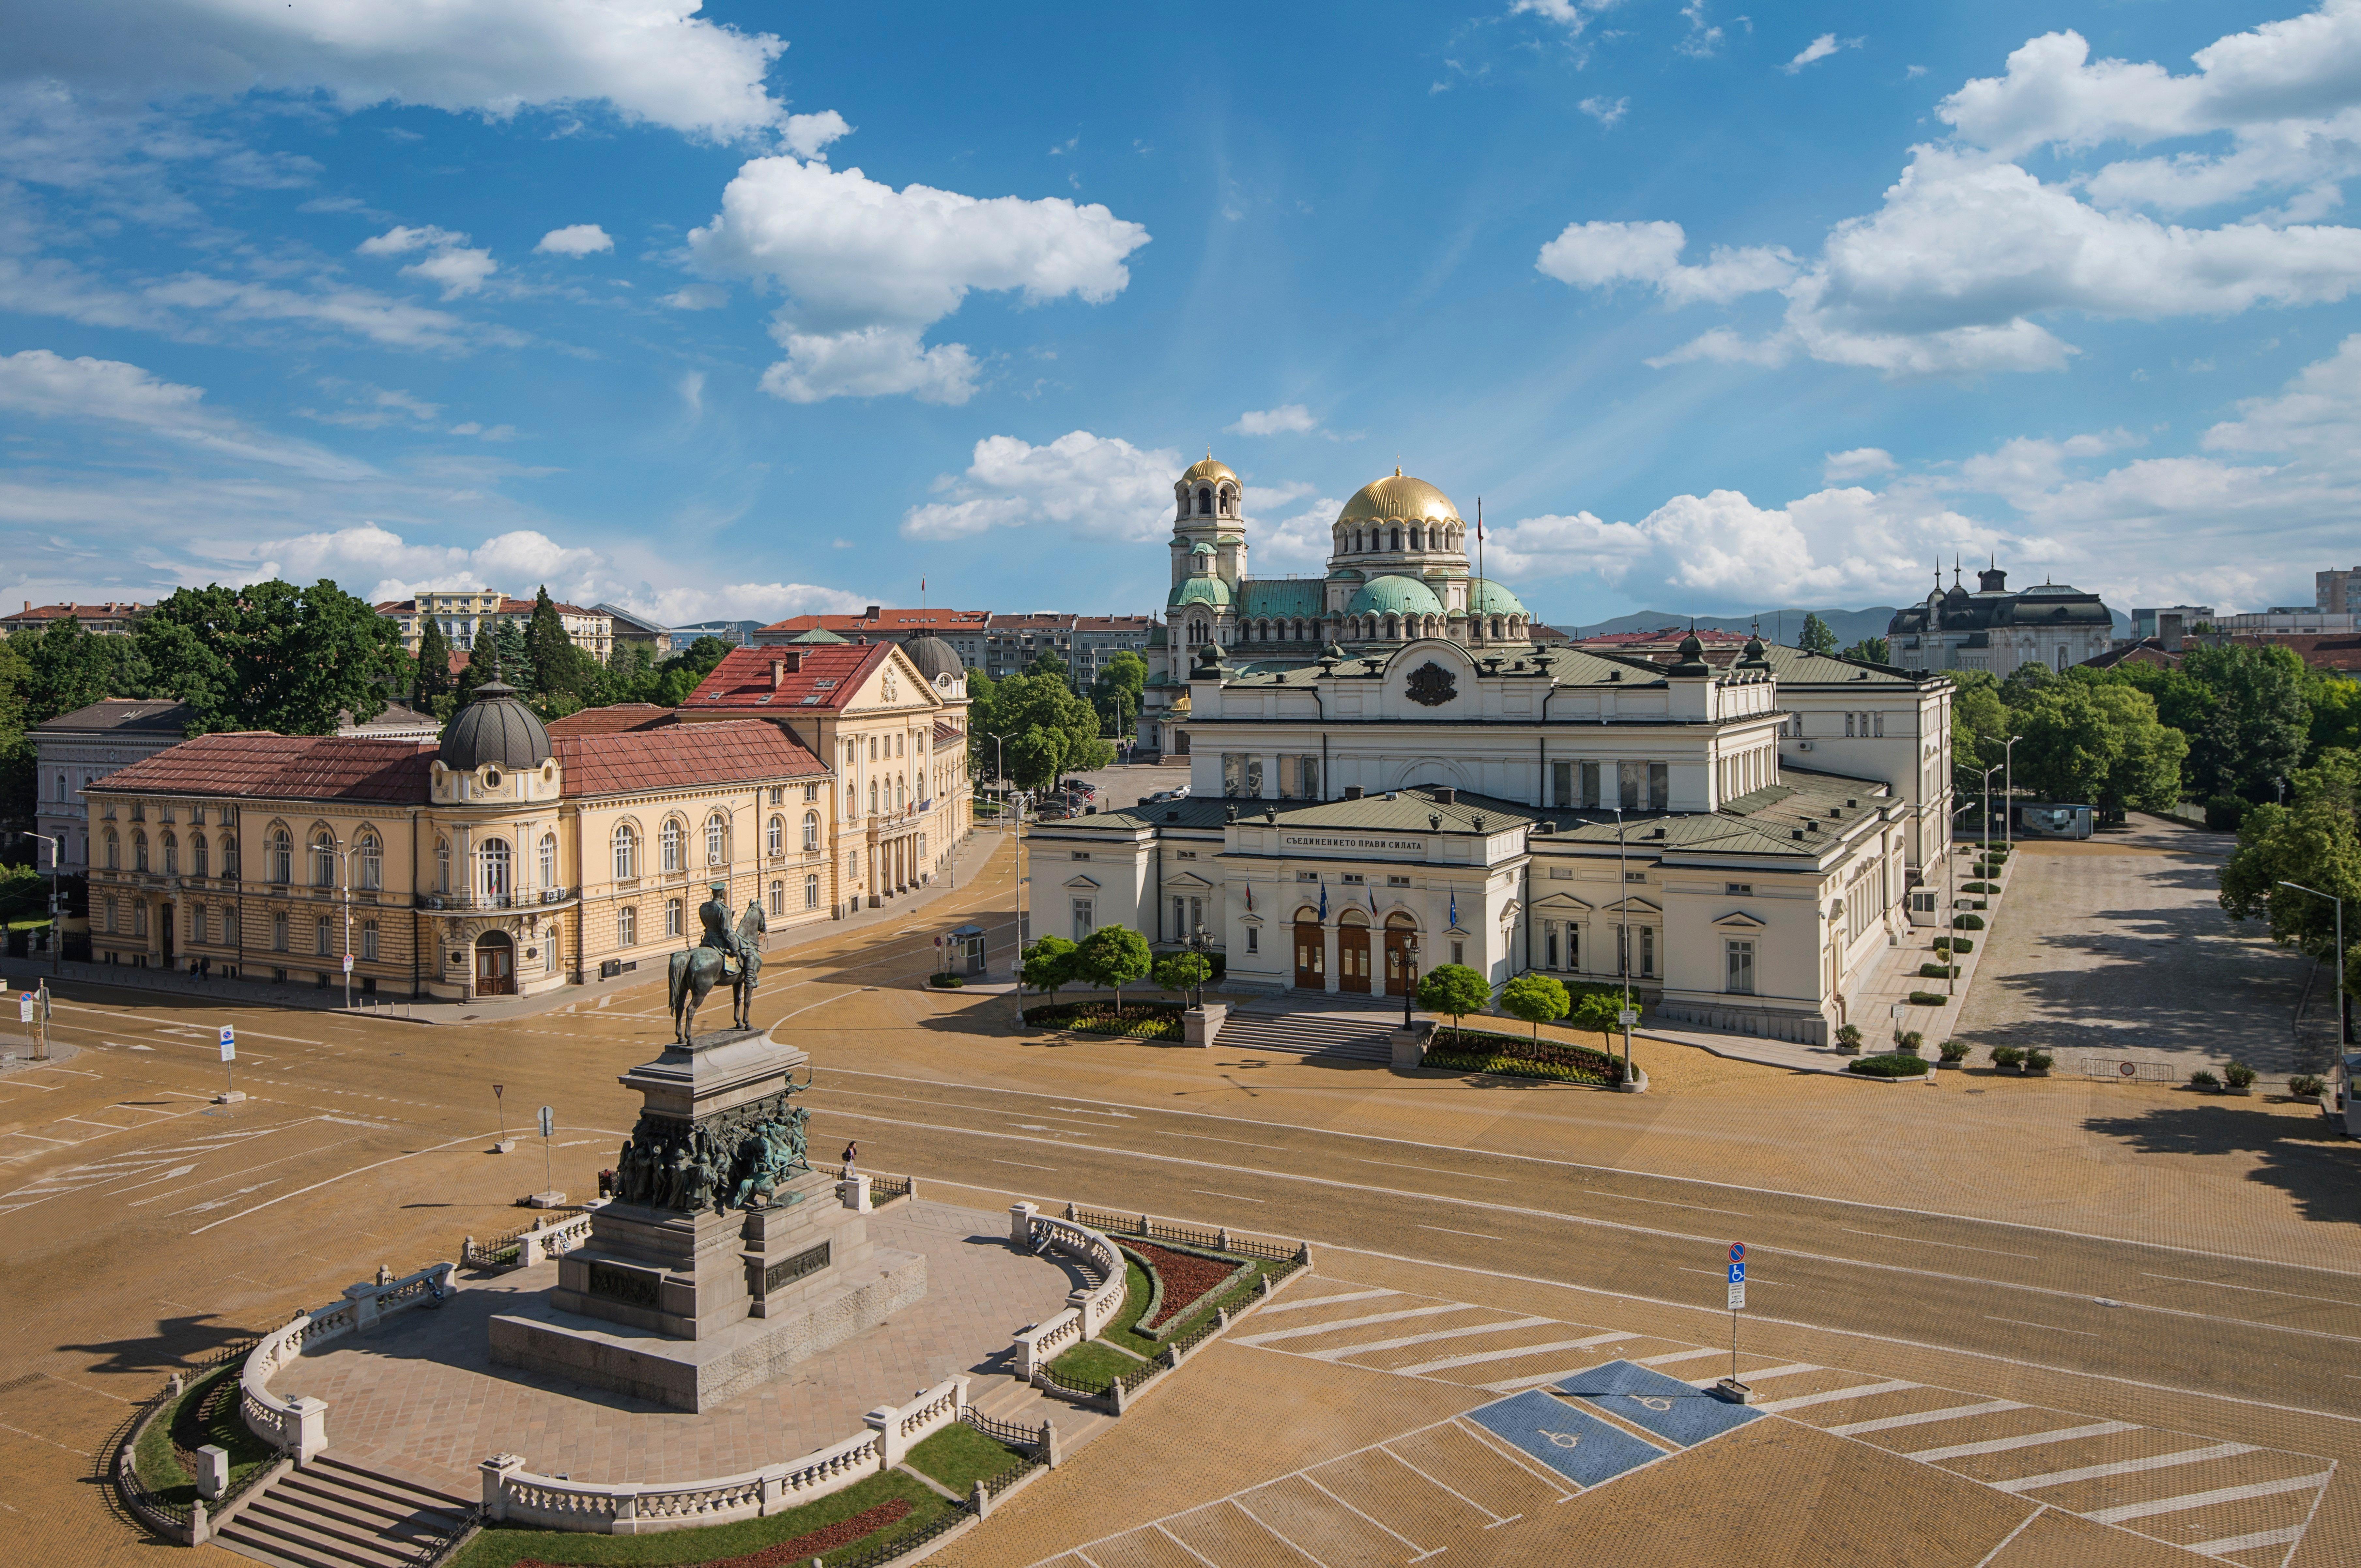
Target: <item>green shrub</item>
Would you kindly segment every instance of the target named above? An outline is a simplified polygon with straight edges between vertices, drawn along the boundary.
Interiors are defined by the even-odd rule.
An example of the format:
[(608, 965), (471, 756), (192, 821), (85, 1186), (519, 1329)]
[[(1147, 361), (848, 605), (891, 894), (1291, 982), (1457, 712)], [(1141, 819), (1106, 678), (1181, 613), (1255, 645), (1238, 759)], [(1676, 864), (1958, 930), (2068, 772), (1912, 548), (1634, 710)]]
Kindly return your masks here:
[(1972, 1048), (1965, 1042), (1955, 1039), (1943, 1041), (1938, 1047), (1938, 1054), (1945, 1063), (1955, 1064), (1964, 1059)]
[(1909, 1004), (1920, 1006), (1945, 1006), (1950, 999), (1942, 993), (1925, 991), (1913, 991), (1908, 997)]
[(2046, 1071), (2054, 1065), (2054, 1059), (2050, 1052), (2036, 1048), (2027, 1050), (2024, 1058), (2024, 1068), (2029, 1071)]
[(1927, 1070), (1927, 1064), (1915, 1054), (1894, 1053), (1859, 1058), (1849, 1063), (1846, 1070), (1856, 1074), (1891, 1079), (1924, 1075)]
[(2015, 1069), (2025, 1061), (2026, 1053), (2022, 1047), (2004, 1045), (1993, 1047), (1990, 1054), (1994, 1066), (2001, 1069)]
[(2191, 1072), (2188, 1081), (2191, 1087), (2202, 1090), (2213, 1090), (2220, 1087), (2221, 1080), (2209, 1069), (2200, 1069)]
[(1924, 1044), (1925, 1037), (1922, 1031), (1915, 1030), (1899, 1031), (1896, 1036), (1896, 1049), (1907, 1054), (1917, 1055)]
[(1955, 916), (1952, 921), (1952, 928), (1963, 930), (1981, 930), (1985, 928), (1985, 921), (1982, 916), (1974, 914), (1962, 914)]
[(2229, 1089), (2244, 1091), (2252, 1087), (2257, 1076), (2256, 1070), (2250, 1066), (2239, 1061), (2234, 1060), (2225, 1067), (2223, 1077)]
[(1973, 938), (1948, 938), (1951, 953), (1961, 955), (1972, 952), (1974, 946)]
[(1957, 979), (1960, 972), (1960, 966), (1932, 962), (1924, 962), (1919, 968), (1918, 972), (1921, 977), (1939, 979)]
[(1991, 883), (1982, 881), (1973, 881), (1961, 885), (1960, 892), (1971, 894), (1990, 894), (1999, 892), (1997, 886)]
[(2238, 796), (2224, 795), (2210, 798), (2204, 804), (2204, 826), (2210, 830), (2221, 832), (2235, 832), (2239, 830), (2248, 804)]
[(1501, 987), (1499, 1002), (1503, 1010), (1532, 1025), (1533, 1038), (1537, 1041), (1539, 1024), (1545, 1022), (1554, 1023), (1571, 1011), (1573, 1003), (1562, 983), (1545, 975), (1529, 971), (1513, 977)]
[(1554, 1079), (1568, 1081), (1611, 1084), (1620, 1081), (1620, 1058), (1587, 1048), (1554, 1042), (1539, 1042), (1486, 1031), (1469, 1031), (1430, 1047), (1422, 1061), (1425, 1066), (1451, 1070)]
[(952, 971), (942, 971), (929, 977), (929, 984), (939, 988), (953, 989), (963, 988), (965, 978)]
[(2297, 1099), (2316, 1099), (2324, 1093), (2327, 1086), (2325, 1080), (2314, 1075), (2298, 1074), (2290, 1077), (2288, 1081), (2288, 1091), (2290, 1096)]
[(1932, 940), (1931, 946), (1938, 954), (1951, 950), (1955, 939), (1946, 936), (1938, 936)]

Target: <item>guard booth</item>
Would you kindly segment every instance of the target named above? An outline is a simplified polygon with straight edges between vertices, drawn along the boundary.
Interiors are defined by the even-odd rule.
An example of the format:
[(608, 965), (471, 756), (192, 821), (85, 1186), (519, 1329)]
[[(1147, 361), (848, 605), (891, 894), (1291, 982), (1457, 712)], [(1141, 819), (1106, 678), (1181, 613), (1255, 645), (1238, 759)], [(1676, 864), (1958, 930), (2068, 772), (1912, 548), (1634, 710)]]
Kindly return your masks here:
[(2014, 825), (2017, 837), (2082, 839), (2092, 838), (2094, 825), (2094, 807), (2084, 803), (2019, 803), (2013, 807)]
[(2331, 1070), (2327, 1088), (2322, 1097), (2323, 1111), (2333, 1124), (2349, 1136), (2361, 1136), (2361, 1098), (2356, 1098), (2356, 1088), (2361, 1088), (2361, 1052), (2345, 1052)]
[(1941, 924), (1944, 916), (1938, 907), (1941, 890), (1921, 886), (1909, 891), (1905, 894), (1906, 916), (1910, 925), (1930, 927)]
[(986, 971), (985, 934), (982, 927), (971, 924), (957, 928), (948, 935), (946, 945), (947, 966), (952, 972), (967, 976), (983, 976)]

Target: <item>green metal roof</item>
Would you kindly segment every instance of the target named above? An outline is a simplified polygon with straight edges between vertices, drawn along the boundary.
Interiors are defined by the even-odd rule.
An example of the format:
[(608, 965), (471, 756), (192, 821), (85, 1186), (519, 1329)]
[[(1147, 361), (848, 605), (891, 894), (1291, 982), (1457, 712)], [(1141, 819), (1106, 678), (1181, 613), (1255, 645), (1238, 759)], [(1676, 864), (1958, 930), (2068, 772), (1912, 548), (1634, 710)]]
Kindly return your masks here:
[(1389, 575), (1371, 580), (1356, 594), (1345, 610), (1347, 615), (1422, 614), (1443, 615), (1444, 607), (1431, 588), (1416, 578)]
[(1323, 612), (1323, 585), (1318, 580), (1286, 579), (1268, 580), (1250, 579), (1241, 584), (1236, 600), (1239, 616), (1245, 619), (1269, 618), (1315, 618)]
[(1191, 576), (1175, 587), (1168, 601), (1168, 608), (1179, 608), (1193, 604), (1202, 604), (1218, 608), (1228, 607), (1232, 602), (1232, 593), (1227, 582), (1217, 576)]
[(1472, 613), (1482, 615), (1514, 615), (1530, 619), (1530, 611), (1513, 593), (1497, 582), (1479, 577), (1470, 579), (1469, 607)]

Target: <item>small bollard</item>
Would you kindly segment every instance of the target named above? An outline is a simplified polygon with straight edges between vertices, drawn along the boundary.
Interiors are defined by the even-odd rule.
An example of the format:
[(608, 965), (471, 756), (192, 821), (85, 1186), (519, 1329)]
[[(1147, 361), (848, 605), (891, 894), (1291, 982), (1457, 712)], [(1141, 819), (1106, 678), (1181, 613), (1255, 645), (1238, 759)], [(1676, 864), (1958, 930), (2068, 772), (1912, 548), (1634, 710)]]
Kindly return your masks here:
[(197, 1468), (195, 1482), (200, 1496), (208, 1500), (217, 1500), (227, 1491), (229, 1476), (229, 1457), (225, 1449), (216, 1444), (206, 1444), (196, 1450)]

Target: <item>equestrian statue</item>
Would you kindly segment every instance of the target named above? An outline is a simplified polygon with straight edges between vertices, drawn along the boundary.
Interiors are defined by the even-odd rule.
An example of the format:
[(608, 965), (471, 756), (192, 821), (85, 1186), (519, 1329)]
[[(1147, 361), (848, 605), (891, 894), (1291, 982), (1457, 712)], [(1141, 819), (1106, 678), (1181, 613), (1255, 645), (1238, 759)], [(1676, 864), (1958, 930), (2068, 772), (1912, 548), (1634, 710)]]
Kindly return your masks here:
[(694, 1014), (718, 984), (728, 983), (733, 990), (733, 1027), (751, 1030), (751, 1007), (763, 961), (756, 938), (768, 928), (759, 898), (752, 899), (733, 932), (729, 926), (728, 884), (718, 881), (710, 885), (711, 897), (697, 910), (703, 932), (697, 947), (670, 956), (668, 992), (677, 1044), (694, 1048)]

